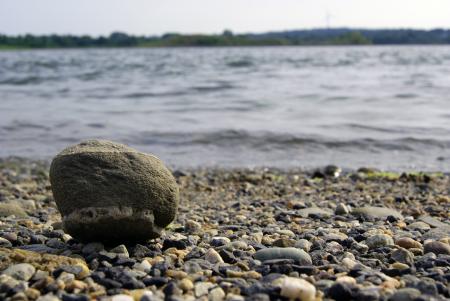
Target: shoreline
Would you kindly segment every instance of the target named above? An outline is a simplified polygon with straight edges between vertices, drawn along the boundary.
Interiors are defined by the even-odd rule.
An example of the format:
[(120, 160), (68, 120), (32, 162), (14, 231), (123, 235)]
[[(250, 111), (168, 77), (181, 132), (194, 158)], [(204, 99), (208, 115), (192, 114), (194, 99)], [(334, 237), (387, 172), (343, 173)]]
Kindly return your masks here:
[[(284, 300), (288, 298), (299, 298), (304, 301), (335, 300), (413, 300), (421, 296), (422, 300), (447, 300), (450, 296), (450, 234), (450, 175), (440, 173), (411, 173), (403, 175), (386, 172), (344, 171), (337, 177), (330, 175), (319, 176), (314, 170), (240, 169), (216, 169), (173, 170), (180, 188), (181, 200), (176, 220), (165, 231), (161, 238), (138, 244), (104, 245), (97, 243), (85, 244), (74, 240), (61, 229), (60, 217), (52, 197), (48, 180), (48, 162), (14, 158), (9, 160), (0, 159), (0, 249), (0, 298), (17, 300), (24, 294), (29, 301), (44, 295), (49, 300), (87, 300), (91, 298), (116, 301), (110, 297), (119, 294), (127, 301), (212, 299), (217, 300)], [(258, 251), (294, 248), (300, 257), (293, 259), (261, 259)], [(22, 269), (22, 262), (33, 266), (24, 279), (17, 279), (3, 270), (10, 267)], [(16, 217), (5, 216), (7, 202), (16, 205)], [(309, 291), (308, 296), (300, 295), (299, 289)], [(411, 299), (400, 299), (406, 295)]]

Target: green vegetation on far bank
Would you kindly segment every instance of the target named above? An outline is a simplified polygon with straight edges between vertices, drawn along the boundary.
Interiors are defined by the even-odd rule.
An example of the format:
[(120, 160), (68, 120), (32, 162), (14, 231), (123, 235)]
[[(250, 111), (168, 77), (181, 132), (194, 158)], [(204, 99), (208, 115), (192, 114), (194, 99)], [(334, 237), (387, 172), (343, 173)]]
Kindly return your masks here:
[(158, 37), (152, 36), (134, 36), (119, 32), (115, 32), (107, 36), (100, 37), (65, 35), (49, 35), (39, 36), (31, 35), (9, 36), (0, 34), (0, 49), (35, 48), (67, 48), (100, 47), (167, 47), (190, 46), (270, 46), (293, 45), (364, 45), (373, 44), (377, 45), (396, 44), (450, 44), (450, 30), (439, 29), (427, 31), (423, 30), (357, 30), (345, 29), (322, 29), (273, 32), (257, 34), (234, 34), (227, 29), (221, 34), (212, 35), (196, 34), (184, 34), (170, 33)]

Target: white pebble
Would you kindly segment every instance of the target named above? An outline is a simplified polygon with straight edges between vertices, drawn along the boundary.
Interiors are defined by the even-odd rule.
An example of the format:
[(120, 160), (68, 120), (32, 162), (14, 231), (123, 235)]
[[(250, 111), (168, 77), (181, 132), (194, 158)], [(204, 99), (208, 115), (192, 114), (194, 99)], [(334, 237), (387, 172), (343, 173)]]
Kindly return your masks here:
[(314, 301), (316, 294), (316, 289), (314, 285), (305, 280), (297, 278), (289, 277), (285, 277), (281, 285), (281, 296), (291, 299), (297, 299), (303, 301)]

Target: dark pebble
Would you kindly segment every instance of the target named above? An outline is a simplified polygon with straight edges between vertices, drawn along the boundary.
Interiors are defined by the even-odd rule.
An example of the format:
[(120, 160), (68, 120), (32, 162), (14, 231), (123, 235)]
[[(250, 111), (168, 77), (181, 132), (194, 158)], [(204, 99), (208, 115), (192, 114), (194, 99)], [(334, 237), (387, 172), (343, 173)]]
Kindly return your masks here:
[(346, 283), (339, 283), (339, 282), (334, 284), (329, 288), (327, 292), (327, 296), (337, 301), (343, 301), (352, 300), (355, 294), (352, 289), (352, 288), (353, 287)]
[(146, 278), (142, 279), (142, 280), (145, 285), (146, 286), (150, 286), (155, 285), (156, 287), (160, 287), (168, 283), (168, 278), (162, 277), (148, 277), (150, 278)]
[(188, 240), (183, 239), (179, 240), (165, 239), (163, 243), (163, 248), (161, 249), (165, 250), (169, 248), (175, 248), (180, 250), (182, 249), (186, 249), (189, 244)]

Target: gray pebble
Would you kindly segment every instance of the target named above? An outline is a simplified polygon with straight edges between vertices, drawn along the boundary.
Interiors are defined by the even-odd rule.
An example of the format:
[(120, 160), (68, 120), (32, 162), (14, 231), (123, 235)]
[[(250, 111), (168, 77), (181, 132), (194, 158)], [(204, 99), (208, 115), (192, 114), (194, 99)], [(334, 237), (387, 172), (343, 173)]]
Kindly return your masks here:
[(28, 281), (34, 274), (36, 270), (35, 269), (31, 264), (25, 263), (19, 263), (21, 264), (16, 264), (9, 267), (1, 273), (10, 276), (18, 280)]
[(294, 248), (268, 248), (266, 249), (261, 249), (255, 253), (255, 259), (259, 260), (263, 262), (268, 260), (279, 259), (292, 259), (304, 265), (312, 265), (312, 260), (310, 255), (303, 250)]

